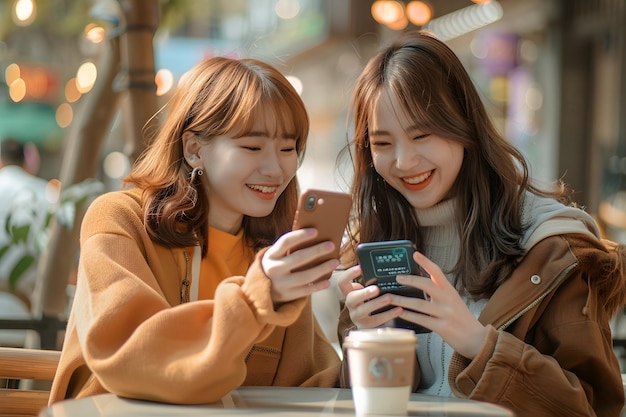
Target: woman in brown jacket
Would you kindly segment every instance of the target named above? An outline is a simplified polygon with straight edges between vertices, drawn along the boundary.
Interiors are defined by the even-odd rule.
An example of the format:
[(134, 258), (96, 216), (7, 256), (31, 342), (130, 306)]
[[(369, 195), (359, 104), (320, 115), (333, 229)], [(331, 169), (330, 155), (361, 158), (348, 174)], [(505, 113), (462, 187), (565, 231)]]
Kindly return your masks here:
[(416, 391), (434, 395), (462, 397), (499, 404), (522, 416), (618, 416), (625, 403), (619, 365), (613, 350), (609, 321), (626, 300), (625, 248), (600, 239), (594, 219), (569, 202), (570, 191), (559, 181), (554, 186), (541, 188), (530, 179), (526, 160), (495, 129), (467, 72), (451, 49), (427, 32), (408, 32), (371, 59), (358, 79), (353, 98), (355, 175), (352, 190), (355, 203), (355, 214), (347, 250), (348, 257), (361, 242), (410, 239), (418, 250), (413, 257), (430, 276), (397, 275), (398, 284), (424, 291), (425, 299), (388, 293), (381, 296), (377, 285), (363, 287), (359, 282), (360, 266), (352, 267), (340, 277), (340, 286), (346, 298), (339, 329), (341, 339), (352, 329), (401, 324), (398, 319), (425, 327), (427, 331), (418, 335)]

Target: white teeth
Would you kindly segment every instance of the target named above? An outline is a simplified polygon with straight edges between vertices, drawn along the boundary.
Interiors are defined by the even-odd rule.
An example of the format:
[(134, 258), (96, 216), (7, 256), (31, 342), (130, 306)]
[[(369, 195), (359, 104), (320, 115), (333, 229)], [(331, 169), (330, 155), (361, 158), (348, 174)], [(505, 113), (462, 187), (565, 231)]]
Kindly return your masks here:
[(271, 193), (276, 191), (278, 187), (271, 186), (253, 185), (248, 185), (248, 187), (256, 191), (259, 191), (263, 193)]
[(418, 184), (424, 181), (429, 178), (432, 173), (432, 171), (429, 172), (418, 176), (403, 178), (402, 178), (404, 182), (408, 183), (409, 184)]

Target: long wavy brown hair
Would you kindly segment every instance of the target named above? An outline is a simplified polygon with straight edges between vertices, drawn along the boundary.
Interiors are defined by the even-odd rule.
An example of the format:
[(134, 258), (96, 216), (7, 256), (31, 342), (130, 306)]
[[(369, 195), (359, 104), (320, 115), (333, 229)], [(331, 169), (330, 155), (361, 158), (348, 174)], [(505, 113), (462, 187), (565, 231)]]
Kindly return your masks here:
[(403, 34), (389, 46), (381, 50), (369, 61), (357, 80), (352, 99), (353, 137), (344, 150), (351, 154), (354, 167), (352, 190), (354, 198), (354, 213), (349, 232), (349, 241), (346, 251), (348, 259), (358, 243), (383, 240), (411, 239), (419, 250), (422, 246), (420, 229), (414, 209), (400, 193), (386, 183), (374, 168), (370, 149), (368, 132), (369, 118), (383, 88), (396, 95), (407, 114), (421, 130), (455, 141), (463, 145), (465, 152), (463, 163), (453, 188), (453, 193), (457, 199), (456, 224), (461, 240), (460, 257), (452, 272), (459, 284), (476, 298), (489, 297), (519, 262), (523, 253), (519, 243), (523, 233), (520, 211), (524, 192), (529, 191), (538, 195), (549, 196), (568, 202), (571, 192), (560, 180), (548, 190), (540, 190), (530, 182), (527, 163), (523, 155), (500, 135), (491, 121), (476, 89), (459, 59), (448, 46), (426, 31), (410, 31)]
[[(209, 209), (207, 191), (192, 173), (192, 169), (184, 158), (182, 137), (185, 132), (192, 132), (201, 140), (207, 142), (218, 136), (227, 134), (232, 137), (240, 137), (251, 130), (256, 116), (274, 117), (277, 132), (295, 134), (298, 163), (302, 161), (309, 130), (309, 118), (300, 96), (286, 78), (274, 67), (255, 59), (233, 59), (222, 57), (214, 57), (202, 61), (187, 72), (182, 78), (177, 89), (167, 104), (155, 116), (166, 114), (164, 122), (154, 139), (138, 159), (130, 173), (124, 180), (124, 184), (132, 184), (143, 190), (145, 227), (152, 238), (169, 247), (187, 247), (201, 244), (203, 257), (208, 249), (208, 219)], [(243, 217), (244, 237), (255, 250), (272, 243), (282, 234), (291, 229), (299, 191), (296, 176), (280, 196), (272, 213), (264, 218)]]

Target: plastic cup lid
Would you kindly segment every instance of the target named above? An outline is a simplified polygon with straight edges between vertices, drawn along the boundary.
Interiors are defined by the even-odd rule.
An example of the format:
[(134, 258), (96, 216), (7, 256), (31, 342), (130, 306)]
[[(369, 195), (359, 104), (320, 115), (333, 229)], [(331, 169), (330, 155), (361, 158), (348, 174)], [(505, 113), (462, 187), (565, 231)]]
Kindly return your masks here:
[(348, 336), (346, 337), (346, 341), (353, 342), (370, 342), (377, 341), (375, 342), (390, 340), (388, 341), (401, 342), (414, 342), (417, 338), (413, 330), (389, 327), (384, 327), (382, 328), (353, 330), (349, 332)]

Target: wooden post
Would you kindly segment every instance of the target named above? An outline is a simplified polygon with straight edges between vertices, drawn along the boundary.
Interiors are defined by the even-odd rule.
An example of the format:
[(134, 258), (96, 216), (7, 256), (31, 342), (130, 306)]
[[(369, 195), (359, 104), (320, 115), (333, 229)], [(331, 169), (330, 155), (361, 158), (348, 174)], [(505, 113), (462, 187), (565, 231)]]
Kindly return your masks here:
[[(115, 38), (110, 40), (97, 67), (99, 74), (93, 89), (84, 97), (68, 135), (66, 149), (61, 167), (60, 178), (63, 188), (95, 176), (99, 163), (100, 150), (107, 136), (108, 128), (115, 114), (117, 94), (113, 93), (111, 87), (119, 66), (119, 40)], [(36, 284), (33, 296), (32, 315), (37, 319), (61, 318), (65, 316), (67, 298), (66, 289), (70, 272), (75, 262), (75, 256), (78, 249), (79, 228), (83, 213), (76, 213), (74, 227), (70, 230), (52, 218), (50, 226), (48, 243), (39, 261)], [(41, 347), (45, 349), (55, 349), (58, 342), (47, 340), (41, 340)], [(29, 347), (37, 347), (35, 341), (30, 340), (26, 342)]]
[(152, 118), (157, 109), (153, 39), (159, 23), (159, 7), (158, 0), (119, 0), (126, 22), (124, 30), (121, 36), (121, 59), (122, 67), (114, 88), (124, 93), (121, 104), (124, 116), (125, 138), (125, 154), (129, 156), (130, 160), (134, 161), (144, 149), (153, 132), (154, 124)]
[[(98, 67), (99, 75), (93, 89), (84, 99), (68, 137), (68, 147), (63, 160), (60, 176), (63, 188), (95, 176), (99, 165), (99, 159), (113, 119), (121, 103), (126, 131), (126, 152), (132, 163), (145, 147), (143, 128), (157, 109), (156, 87), (154, 81), (155, 75), (153, 37), (159, 23), (159, 0), (119, 0), (123, 15), (119, 35), (110, 39), (109, 44)], [(67, 301), (66, 289), (70, 272), (74, 264), (79, 245), (80, 226), (84, 213), (77, 212), (73, 229), (69, 230), (53, 219), (51, 223), (48, 244), (40, 260), (34, 294), (32, 311), (34, 318), (44, 321), (55, 320), (64, 321)], [(61, 346), (62, 339), (52, 340), (48, 337), (40, 341), (42, 349), (55, 349)], [(36, 347), (34, 341), (28, 340), (27, 347)]]

